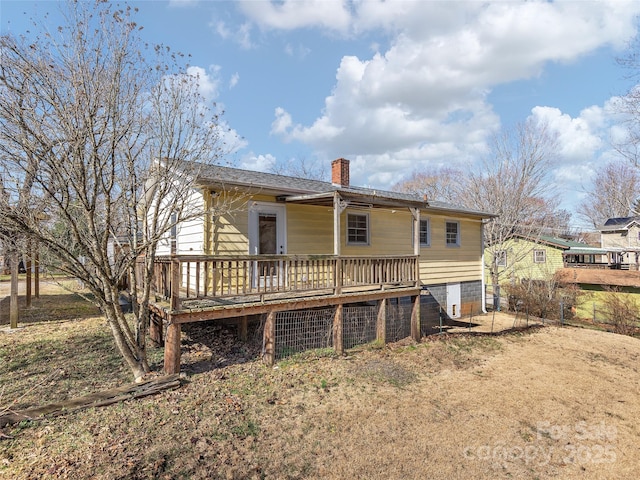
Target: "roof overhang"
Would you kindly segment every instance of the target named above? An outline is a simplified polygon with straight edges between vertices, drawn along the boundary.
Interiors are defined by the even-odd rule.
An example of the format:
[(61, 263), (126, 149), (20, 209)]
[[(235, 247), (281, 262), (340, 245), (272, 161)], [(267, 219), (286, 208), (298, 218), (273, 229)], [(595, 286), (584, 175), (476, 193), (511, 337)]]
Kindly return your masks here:
[(287, 196), (283, 195), (278, 197), (278, 200), (288, 203), (321, 206), (333, 206), (335, 193), (337, 192), (341, 200), (348, 202), (350, 205), (374, 208), (425, 208), (429, 205), (424, 201), (417, 201), (385, 197), (384, 196), (372, 195), (348, 191), (338, 190), (311, 194), (293, 195)]
[(610, 250), (599, 248), (590, 248), (586, 247), (584, 248), (571, 248), (562, 252), (563, 255), (604, 255), (608, 254)]

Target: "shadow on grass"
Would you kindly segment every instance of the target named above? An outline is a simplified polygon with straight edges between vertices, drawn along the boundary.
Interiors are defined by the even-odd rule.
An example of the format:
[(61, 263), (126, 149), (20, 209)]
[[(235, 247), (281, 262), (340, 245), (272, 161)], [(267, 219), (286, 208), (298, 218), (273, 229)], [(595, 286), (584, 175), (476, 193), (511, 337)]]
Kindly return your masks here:
[(115, 347), (110, 331), (97, 318), (91, 326), (83, 325), (84, 333), (68, 335), (69, 332), (51, 332), (39, 338), (22, 339), (19, 332), (9, 341), (0, 343), (0, 377), (7, 380), (0, 399), (0, 408), (10, 403), (12, 409), (18, 409), (41, 405), (48, 402), (55, 402), (118, 385), (131, 380), (131, 374)]
[[(21, 295), (18, 300), (19, 312), (19, 324), (29, 324), (45, 322), (60, 321), (91, 318), (101, 314), (99, 309), (93, 304), (89, 302), (79, 295), (70, 293), (64, 294), (42, 295), (38, 298), (32, 298), (32, 307), (26, 308), (26, 298)], [(10, 297), (7, 297), (0, 301), (0, 325), (8, 325), (10, 321), (9, 313), (10, 305)]]

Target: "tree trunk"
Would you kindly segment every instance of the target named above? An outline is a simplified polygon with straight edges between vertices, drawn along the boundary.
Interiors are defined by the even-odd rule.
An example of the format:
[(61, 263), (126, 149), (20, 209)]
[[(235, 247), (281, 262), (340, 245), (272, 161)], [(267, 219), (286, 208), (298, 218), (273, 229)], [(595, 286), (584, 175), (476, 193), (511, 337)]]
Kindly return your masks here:
[(495, 311), (501, 311), (501, 295), (499, 282), (499, 278), (497, 270), (492, 270), (490, 273), (492, 282), (493, 296), (493, 306)]
[(105, 304), (103, 310), (112, 332), (117, 347), (133, 374), (136, 381), (141, 380), (145, 374), (150, 371), (146, 357), (146, 351), (137, 347), (137, 342), (131, 340), (127, 334), (128, 325), (124, 316), (119, 310), (119, 306), (116, 301), (115, 303)]

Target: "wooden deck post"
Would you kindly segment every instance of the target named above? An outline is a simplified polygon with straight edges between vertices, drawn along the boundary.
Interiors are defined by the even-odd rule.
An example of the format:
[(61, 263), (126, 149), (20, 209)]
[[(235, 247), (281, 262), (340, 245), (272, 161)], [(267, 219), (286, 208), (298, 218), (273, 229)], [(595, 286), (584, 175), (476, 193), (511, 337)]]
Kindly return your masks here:
[(25, 268), (26, 304), (26, 308), (30, 308), (32, 305), (32, 270), (31, 272), (32, 264), (32, 259), (31, 242), (29, 239), (27, 242)]
[(415, 341), (419, 342), (421, 338), (420, 310), (420, 295), (415, 295), (417, 296), (412, 296), (412, 300), (411, 325), (411, 336)]
[(150, 327), (149, 334), (151, 341), (155, 347), (163, 346), (163, 324), (162, 319), (158, 316), (154, 314), (150, 314)]
[(383, 344), (386, 344), (386, 315), (388, 300), (386, 299), (381, 299), (378, 303), (378, 308), (376, 328), (376, 337), (377, 341)]
[(170, 323), (167, 327), (165, 342), (164, 359), (164, 369), (166, 374), (176, 374), (180, 372), (181, 344), (181, 325), (176, 323)]
[(245, 315), (241, 317), (240, 317), (238, 321), (238, 335), (240, 340), (246, 342), (248, 337), (248, 317), (249, 316)]
[(275, 361), (275, 317), (276, 313), (274, 311), (270, 311), (267, 315), (264, 327), (263, 342), (263, 360), (267, 365), (272, 366)]
[(170, 307), (172, 311), (180, 309), (180, 261), (174, 254), (171, 259), (171, 270), (170, 268), (171, 288)]
[(34, 245), (34, 254), (33, 252), (34, 258), (34, 295), (37, 300), (40, 295), (40, 268), (39, 261), (40, 263), (39, 254), (39, 243), (36, 241)]
[(344, 355), (343, 334), (343, 304), (338, 304), (335, 311), (333, 325), (333, 344), (335, 352), (339, 355)]
[(11, 274), (10, 297), (10, 328), (14, 329), (18, 327), (19, 314), (18, 301), (18, 288), (19, 260), (18, 251), (12, 252), (10, 257), (11, 265)]

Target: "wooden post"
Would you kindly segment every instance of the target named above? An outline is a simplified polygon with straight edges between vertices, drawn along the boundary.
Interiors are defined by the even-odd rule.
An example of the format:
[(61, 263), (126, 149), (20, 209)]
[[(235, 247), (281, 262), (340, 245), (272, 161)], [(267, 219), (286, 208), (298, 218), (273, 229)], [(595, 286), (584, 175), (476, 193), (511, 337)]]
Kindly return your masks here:
[(27, 241), (26, 256), (25, 269), (26, 299), (26, 308), (30, 308), (32, 305), (32, 274), (31, 270), (32, 266), (31, 258), (32, 254), (31, 249), (31, 241), (29, 240)]
[(35, 298), (39, 298), (40, 294), (40, 281), (39, 250), (39, 243), (35, 241), (34, 248), (34, 294)]
[(415, 283), (416, 287), (420, 287), (421, 283), (420, 278), (420, 211), (419, 207), (414, 209), (410, 209), (413, 219), (413, 230), (414, 236), (413, 240), (414, 254), (416, 258), (414, 267)]
[(181, 324), (169, 323), (166, 333), (164, 356), (164, 369), (166, 374), (176, 374), (180, 372), (181, 344)]
[(376, 337), (377, 341), (383, 344), (386, 344), (386, 315), (388, 300), (386, 299), (381, 299), (378, 303), (378, 308), (376, 328)]
[(11, 274), (10, 297), (10, 328), (14, 329), (18, 327), (19, 314), (18, 303), (18, 266), (19, 262), (18, 251), (12, 252), (10, 257), (11, 265)]
[(337, 304), (334, 316), (333, 329), (333, 344), (335, 352), (339, 355), (344, 355), (343, 334), (343, 304)]
[(248, 317), (249, 316), (245, 315), (241, 317), (240, 316), (238, 323), (238, 335), (240, 340), (246, 342), (248, 337)]
[(174, 254), (171, 259), (170, 277), (171, 287), (170, 307), (172, 311), (180, 309), (180, 278), (181, 274), (180, 269), (180, 261)]
[(154, 314), (150, 314), (150, 327), (149, 334), (151, 341), (155, 347), (163, 346), (163, 326), (162, 319), (158, 316)]
[(342, 291), (342, 262), (340, 257), (341, 253), (341, 236), (340, 219), (342, 211), (347, 207), (342, 201), (338, 191), (334, 192), (333, 205), (334, 227), (334, 244), (335, 268), (334, 291), (334, 295), (340, 295)]
[(420, 310), (420, 295), (415, 295), (417, 296), (412, 296), (412, 304), (413, 302), (411, 317), (411, 336), (415, 341), (419, 342), (421, 338)]
[(334, 255), (339, 257), (341, 248), (340, 227), (341, 203), (341, 199), (339, 193), (334, 191), (333, 205), (334, 227)]
[(275, 361), (275, 317), (276, 313), (274, 311), (270, 311), (267, 315), (264, 327), (263, 342), (263, 360), (267, 365), (272, 366)]

